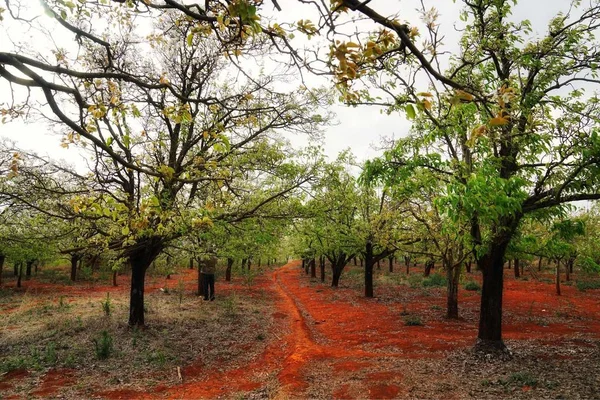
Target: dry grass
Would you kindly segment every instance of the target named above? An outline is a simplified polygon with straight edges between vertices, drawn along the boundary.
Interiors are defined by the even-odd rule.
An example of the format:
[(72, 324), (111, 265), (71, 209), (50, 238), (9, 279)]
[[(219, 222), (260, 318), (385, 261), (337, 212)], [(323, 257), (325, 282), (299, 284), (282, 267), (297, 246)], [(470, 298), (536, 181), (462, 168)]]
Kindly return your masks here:
[[(73, 385), (60, 391), (63, 396), (76, 398), (91, 395), (99, 390), (112, 389), (148, 390), (158, 383), (174, 385), (179, 383), (178, 366), (184, 377), (187, 366), (199, 366), (208, 371), (233, 363), (242, 365), (264, 349), (269, 330), (273, 322), (270, 314), (261, 311), (272, 301), (266, 295), (250, 297), (238, 296), (235, 292), (221, 293), (215, 302), (205, 302), (181, 283), (167, 292), (155, 291), (146, 294), (146, 320), (148, 327), (141, 330), (129, 328), (126, 323), (128, 315), (128, 291), (124, 290), (110, 294), (110, 315), (105, 312), (106, 295), (96, 294), (91, 297), (29, 293), (3, 290), (0, 299), (3, 314), (0, 320), (0, 377), (10, 371), (26, 369), (30, 374), (3, 391), (3, 395), (15, 394), (27, 397), (37, 386), (42, 375), (50, 369), (66, 369), (74, 374)], [(102, 335), (105, 330), (112, 343), (108, 358), (101, 360)]]

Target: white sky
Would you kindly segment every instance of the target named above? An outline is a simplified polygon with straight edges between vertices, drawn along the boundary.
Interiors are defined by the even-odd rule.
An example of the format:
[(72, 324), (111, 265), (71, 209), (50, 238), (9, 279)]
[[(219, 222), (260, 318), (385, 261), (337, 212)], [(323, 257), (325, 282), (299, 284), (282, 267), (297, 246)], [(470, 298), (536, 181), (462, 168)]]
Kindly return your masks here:
[[(373, 145), (378, 146), (381, 137), (400, 137), (407, 133), (410, 126), (402, 114), (382, 115), (379, 108), (363, 106), (354, 108), (337, 105), (332, 108), (337, 115), (338, 124), (327, 129), (324, 140), (325, 153), (333, 160), (342, 149), (350, 148), (360, 161), (376, 156), (379, 152), (373, 149)], [(67, 150), (60, 147), (61, 135), (53, 134), (44, 122), (16, 121), (0, 126), (0, 136), (14, 140), (21, 146), (58, 159), (64, 159), (69, 162), (79, 164), (81, 159), (73, 147)], [(519, 5), (515, 8), (513, 16), (516, 20), (528, 19), (532, 22), (535, 34), (542, 36), (546, 30), (547, 22), (560, 10), (567, 11), (570, 0), (521, 0)], [(455, 28), (461, 25), (457, 15), (462, 5), (461, 1), (443, 0), (424, 0), (427, 7), (435, 7), (440, 15), (441, 32), (446, 36), (446, 50), (455, 51), (460, 33)], [(423, 26), (415, 10), (420, 2), (416, 0), (374, 0), (368, 5), (385, 15), (397, 15), (399, 19), (412, 25)], [(309, 7), (301, 5), (295, 0), (278, 0), (283, 9), (281, 13), (273, 11), (273, 18), (280, 22), (284, 21), (293, 22), (300, 19), (315, 18)], [(10, 25), (9, 16), (5, 15), (5, 22), (0, 23), (0, 51), (11, 51), (10, 46), (4, 35), (9, 31), (13, 39), (20, 39), (35, 48), (37, 42), (29, 38), (26, 32), (20, 32)], [(0, 82), (0, 104), (10, 101), (10, 95), (5, 82)], [(315, 41), (303, 41), (299, 34), (296, 40), (297, 44), (314, 45)], [(309, 80), (314, 83), (325, 82), (313, 77)], [(265, 0), (266, 8), (270, 7), (270, 0)], [(295, 138), (294, 142), (304, 142)], [(68, 36), (65, 40), (71, 40)]]

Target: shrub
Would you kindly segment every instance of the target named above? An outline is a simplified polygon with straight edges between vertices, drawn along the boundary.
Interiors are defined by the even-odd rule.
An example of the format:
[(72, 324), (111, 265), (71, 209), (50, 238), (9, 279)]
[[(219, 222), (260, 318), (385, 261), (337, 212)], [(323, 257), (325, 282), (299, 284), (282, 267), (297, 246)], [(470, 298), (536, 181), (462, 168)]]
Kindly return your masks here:
[(441, 275), (436, 273), (427, 278), (423, 279), (422, 284), (423, 287), (444, 287), (448, 284), (446, 278)]
[(477, 282), (473, 281), (469, 281), (464, 285), (464, 289), (470, 291), (480, 291), (481, 289), (481, 287)]
[(101, 302), (103, 313), (104, 311), (105, 316), (110, 316), (112, 307), (112, 305), (109, 294), (108, 292), (107, 295), (106, 300)]
[(109, 358), (113, 351), (113, 340), (109, 333), (105, 329), (101, 334), (100, 338), (93, 340), (95, 347), (95, 353), (98, 359), (103, 360)]
[(419, 316), (415, 315), (408, 315), (404, 320), (406, 326), (423, 326), (423, 324)]
[(577, 281), (576, 285), (579, 290), (583, 291), (591, 289), (599, 289), (600, 287), (600, 281)]

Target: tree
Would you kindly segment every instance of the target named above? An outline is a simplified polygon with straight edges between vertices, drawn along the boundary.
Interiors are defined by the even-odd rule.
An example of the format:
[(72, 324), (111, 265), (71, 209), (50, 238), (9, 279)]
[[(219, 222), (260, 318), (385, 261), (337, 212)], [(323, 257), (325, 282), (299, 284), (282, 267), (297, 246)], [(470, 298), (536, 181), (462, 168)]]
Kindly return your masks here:
[[(599, 83), (596, 67), (600, 58), (594, 37), (600, 12), (600, 5), (594, 1), (585, 9), (577, 6), (550, 21), (547, 34), (539, 39), (531, 36), (529, 22), (514, 22), (509, 18), (513, 1), (485, 1), (466, 2), (462, 17), (466, 24), (459, 55), (455, 55), (446, 74), (453, 81), (440, 80), (446, 85), (432, 84), (425, 90), (419, 91), (414, 83), (422, 65), (420, 61), (404, 63), (407, 75), (400, 72), (399, 65), (404, 62), (397, 57), (371, 57), (368, 64), (383, 83), (379, 88), (388, 95), (389, 111), (403, 110), (409, 118), (418, 117), (414, 126), (411, 147), (404, 142), (373, 167), (381, 174), (406, 174), (417, 169), (435, 171), (444, 177), (444, 196), (440, 203), (449, 217), (469, 224), (470, 245), (483, 278), (478, 344), (481, 350), (505, 349), (502, 337), (503, 266), (507, 249), (524, 217), (544, 210), (559, 211), (561, 205), (574, 201), (600, 199), (598, 167), (600, 156), (598, 97), (587, 93), (583, 86), (592, 87)], [(427, 14), (433, 65), (444, 65), (439, 59), (442, 52), (434, 13)], [(354, 50), (359, 58), (366, 57), (366, 46)], [(426, 68), (433, 82), (439, 77)]]

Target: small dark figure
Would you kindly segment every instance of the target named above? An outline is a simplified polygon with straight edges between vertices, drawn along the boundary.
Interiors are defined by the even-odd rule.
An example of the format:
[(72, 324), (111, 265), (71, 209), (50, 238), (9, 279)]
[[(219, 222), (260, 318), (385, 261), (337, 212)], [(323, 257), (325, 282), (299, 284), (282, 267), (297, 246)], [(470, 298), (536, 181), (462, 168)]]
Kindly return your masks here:
[(201, 272), (203, 276), (203, 284), (204, 300), (208, 300), (213, 301), (215, 298), (214, 288), (215, 280), (215, 273), (217, 262), (217, 256), (211, 255), (204, 263), (202, 267)]

